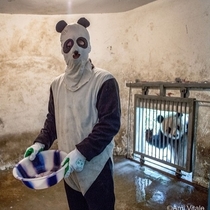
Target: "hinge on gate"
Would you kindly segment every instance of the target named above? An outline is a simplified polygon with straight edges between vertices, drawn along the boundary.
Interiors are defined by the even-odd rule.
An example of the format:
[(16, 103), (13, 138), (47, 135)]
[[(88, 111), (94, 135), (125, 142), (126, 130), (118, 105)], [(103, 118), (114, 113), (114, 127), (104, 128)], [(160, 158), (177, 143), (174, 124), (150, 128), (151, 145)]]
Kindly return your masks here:
[(148, 95), (149, 89), (147, 86), (143, 86), (142, 89), (142, 94), (144, 95)]
[(189, 89), (187, 88), (182, 88), (180, 89), (181, 97), (184, 98), (188, 98), (190, 94)]

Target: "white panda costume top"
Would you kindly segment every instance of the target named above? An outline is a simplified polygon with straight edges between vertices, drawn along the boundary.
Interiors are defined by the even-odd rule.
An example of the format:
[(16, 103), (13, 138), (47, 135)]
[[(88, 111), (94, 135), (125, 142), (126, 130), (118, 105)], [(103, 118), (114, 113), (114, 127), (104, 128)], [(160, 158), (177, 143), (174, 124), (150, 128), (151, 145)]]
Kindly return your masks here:
[(89, 21), (84, 18), (80, 18), (77, 22), (69, 25), (64, 21), (59, 21), (56, 26), (56, 31), (61, 33), (60, 39), (61, 43), (62, 53), (67, 66), (65, 72), (59, 76), (52, 82), (50, 90), (50, 97), (48, 107), (48, 114), (43, 128), (35, 141), (45, 145), (45, 149), (49, 149), (55, 139), (58, 139), (58, 148), (68, 153), (77, 148), (82, 155), (86, 158), (86, 162), (82, 172), (72, 172), (69, 177), (65, 179), (66, 183), (75, 190), (79, 191), (85, 194), (102, 170), (108, 159), (112, 157), (114, 142), (113, 138), (119, 130), (120, 126), (120, 104), (118, 84), (114, 77), (107, 71), (94, 67), (89, 58), (89, 54), (91, 50), (89, 33), (86, 28), (89, 26)]

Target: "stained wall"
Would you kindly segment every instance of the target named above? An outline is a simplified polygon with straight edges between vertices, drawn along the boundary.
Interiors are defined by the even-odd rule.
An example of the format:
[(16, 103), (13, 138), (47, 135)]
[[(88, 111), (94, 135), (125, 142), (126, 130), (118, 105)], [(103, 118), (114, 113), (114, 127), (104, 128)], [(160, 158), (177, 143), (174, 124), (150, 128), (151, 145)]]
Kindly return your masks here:
[[(122, 122), (121, 129), (116, 138), (116, 154), (126, 154), (127, 137), (126, 130), (127, 123), (128, 89), (125, 83), (138, 79), (142, 81), (173, 81), (177, 77), (192, 81), (210, 81), (209, 69), (210, 65), (210, 4), (209, 0), (167, 0), (159, 0), (133, 10), (121, 13), (55, 16), (19, 15), (0, 14), (0, 29), (1, 33), (0, 46), (0, 114), (0, 163), (2, 167), (21, 158), (26, 146), (29, 146), (43, 125), (47, 111), (47, 103), (49, 95), (49, 86), (53, 79), (65, 70), (65, 65), (60, 50), (59, 34), (55, 30), (55, 25), (61, 18), (69, 22), (76, 22), (81, 16), (85, 16), (91, 23), (89, 30), (91, 37), (92, 50), (90, 56), (95, 66), (108, 70), (115, 76), (119, 83), (120, 89), (122, 112)], [(208, 142), (209, 134), (209, 125), (206, 125), (205, 136), (202, 130), (198, 131), (196, 159), (194, 182), (207, 187), (210, 161), (207, 154), (210, 149)], [(209, 91), (204, 94), (205, 99), (209, 99)], [(202, 114), (200, 120), (202, 126)]]

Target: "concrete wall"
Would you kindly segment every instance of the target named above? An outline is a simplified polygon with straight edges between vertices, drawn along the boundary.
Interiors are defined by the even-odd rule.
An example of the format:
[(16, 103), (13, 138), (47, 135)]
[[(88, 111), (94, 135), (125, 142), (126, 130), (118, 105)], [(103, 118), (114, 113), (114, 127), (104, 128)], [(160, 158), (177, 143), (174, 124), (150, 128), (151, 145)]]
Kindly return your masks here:
[[(55, 25), (59, 20), (64, 19), (69, 23), (77, 21), (82, 16), (88, 18), (91, 24), (89, 30), (91, 37), (92, 50), (90, 57), (95, 65), (108, 70), (114, 74), (119, 82), (120, 88), (122, 111), (122, 127), (116, 138), (117, 153), (124, 154), (127, 139), (126, 130), (127, 121), (128, 89), (125, 84), (130, 81), (140, 80), (147, 81), (173, 81), (177, 77), (192, 81), (210, 81), (209, 69), (210, 65), (210, 0), (160, 0), (127, 12), (111, 14), (99, 14), (56, 16), (10, 15), (0, 14), (0, 29), (1, 33), (0, 46), (0, 114), (0, 164), (5, 165), (10, 161), (20, 159), (21, 155), (25, 150), (26, 146), (30, 145), (44, 123), (46, 114), (50, 83), (54, 78), (64, 71), (65, 65), (60, 50), (59, 34), (54, 31)], [(203, 158), (203, 154), (207, 154), (210, 149), (208, 142), (210, 135), (209, 130), (201, 137), (196, 144), (202, 146), (201, 150), (196, 151), (196, 163), (193, 181), (207, 187), (210, 161), (207, 155)], [(208, 91), (204, 97), (209, 100)]]

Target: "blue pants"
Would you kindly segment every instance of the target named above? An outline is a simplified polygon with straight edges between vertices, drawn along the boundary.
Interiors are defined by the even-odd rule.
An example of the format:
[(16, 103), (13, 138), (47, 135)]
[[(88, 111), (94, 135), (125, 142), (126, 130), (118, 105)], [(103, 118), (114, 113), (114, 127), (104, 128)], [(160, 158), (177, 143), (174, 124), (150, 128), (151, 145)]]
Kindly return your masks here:
[(105, 165), (103, 169), (97, 178), (88, 190), (84, 196), (83, 196), (81, 192), (76, 191), (64, 182), (65, 189), (68, 202), (68, 203), (70, 210), (114, 210), (115, 198), (114, 190), (113, 173), (113, 167), (111, 159), (109, 159)]

